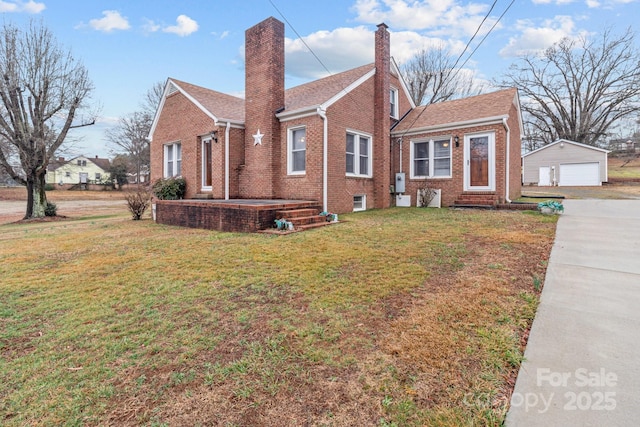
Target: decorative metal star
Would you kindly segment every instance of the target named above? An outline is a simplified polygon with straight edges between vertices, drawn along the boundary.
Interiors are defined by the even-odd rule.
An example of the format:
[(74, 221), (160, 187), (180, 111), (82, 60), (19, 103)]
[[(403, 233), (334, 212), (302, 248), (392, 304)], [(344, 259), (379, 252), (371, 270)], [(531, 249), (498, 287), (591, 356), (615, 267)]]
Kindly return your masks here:
[(262, 145), (262, 138), (264, 135), (263, 133), (262, 135), (260, 131), (259, 128), (257, 133), (253, 135), (254, 139), (254, 146), (258, 145), (258, 144)]

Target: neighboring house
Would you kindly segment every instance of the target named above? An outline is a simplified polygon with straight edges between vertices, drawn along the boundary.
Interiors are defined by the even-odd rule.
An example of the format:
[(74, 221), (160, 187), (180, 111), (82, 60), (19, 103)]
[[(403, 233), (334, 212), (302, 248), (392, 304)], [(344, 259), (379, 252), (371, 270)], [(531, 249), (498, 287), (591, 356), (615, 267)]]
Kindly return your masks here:
[(93, 158), (80, 156), (67, 161), (61, 157), (54, 160), (50, 161), (47, 169), (46, 182), (52, 184), (64, 185), (87, 184), (99, 184), (109, 180), (110, 176), (109, 167), (110, 169), (110, 160), (96, 156)]
[(390, 52), (390, 35), (385, 24), (379, 25), (375, 35), (375, 62), (286, 90), (284, 86), (284, 24), (273, 18), (269, 18), (246, 31), (245, 100), (171, 78), (167, 83), (149, 135), (151, 142), (151, 180), (180, 175), (187, 181), (186, 198), (311, 200), (320, 202), (324, 210), (338, 213), (392, 206), (397, 199), (416, 205), (416, 191), (427, 186), (441, 189), (442, 204), (451, 205), (466, 193), (480, 193), (494, 202), (509, 200), (520, 195), (521, 118), (517, 90), (511, 89), (466, 99), (416, 108)]
[(554, 142), (522, 156), (522, 179), (524, 185), (553, 186), (600, 186), (604, 182), (608, 181), (608, 150), (563, 139)]

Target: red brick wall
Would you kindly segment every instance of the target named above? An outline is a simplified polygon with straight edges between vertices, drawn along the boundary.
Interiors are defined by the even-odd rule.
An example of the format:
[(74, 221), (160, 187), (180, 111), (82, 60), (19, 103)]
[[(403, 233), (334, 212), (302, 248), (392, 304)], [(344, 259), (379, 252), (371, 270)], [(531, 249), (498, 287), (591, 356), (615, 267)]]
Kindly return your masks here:
[(167, 97), (156, 127), (151, 144), (151, 182), (155, 182), (158, 178), (162, 178), (164, 161), (164, 144), (181, 142), (182, 158), (181, 172), (187, 183), (186, 198), (191, 198), (200, 191), (201, 183), (201, 164), (199, 154), (201, 149), (199, 136), (209, 133), (214, 129), (213, 121), (191, 102), (178, 91)]
[[(323, 155), (323, 122), (320, 116), (315, 115), (305, 118), (283, 122), (281, 126), (281, 151), (277, 169), (279, 178), (277, 197), (288, 199), (311, 200), (322, 202)], [(287, 165), (288, 161), (288, 141), (289, 129), (305, 127), (306, 137), (306, 170), (304, 174), (296, 175), (288, 175)]]
[(375, 62), (376, 72), (374, 78), (374, 118), (375, 122), (373, 151), (374, 155), (373, 163), (374, 177), (374, 208), (385, 208), (391, 205), (389, 186), (391, 181), (389, 163), (390, 165), (390, 94), (390, 35), (385, 24), (379, 24), (375, 37)]
[(514, 200), (521, 196), (522, 183), (521, 160), (522, 150), (520, 126), (517, 107), (513, 104), (509, 115), (508, 124), (510, 131), (510, 137), (511, 141), (510, 150), (510, 184), (509, 199)]
[[(280, 124), (274, 113), (284, 106), (284, 24), (271, 17), (247, 30), (245, 34), (245, 118), (246, 122), (245, 145), (245, 166), (241, 169), (240, 180), (240, 196), (250, 198), (274, 198), (279, 191), (279, 182), (274, 174), (280, 169), (281, 145)], [(254, 145), (253, 135), (259, 131), (264, 135), (261, 145)]]
[[(346, 134), (348, 130), (370, 135), (374, 147), (377, 143), (374, 122), (374, 106), (371, 101), (374, 97), (374, 79), (370, 79), (331, 106), (327, 112), (329, 145), (328, 156), (328, 209), (333, 212), (342, 213), (353, 211), (353, 195), (366, 195), (367, 208), (374, 208), (374, 178), (346, 177)], [(373, 162), (372, 167), (374, 175), (378, 171), (375, 161), (377, 153), (374, 148), (372, 155)]]
[[(505, 132), (502, 124), (496, 124), (466, 128), (450, 131), (428, 132), (417, 135), (405, 136), (403, 140), (403, 171), (406, 175), (406, 195), (411, 195), (411, 205), (416, 206), (417, 190), (424, 187), (427, 182), (430, 188), (441, 189), (441, 200), (443, 206), (449, 206), (464, 192), (464, 135), (483, 132), (495, 132), (495, 151), (496, 155), (495, 166), (496, 192), (497, 196), (504, 195), (504, 187)], [(425, 139), (435, 139), (441, 137), (455, 136), (459, 136), (459, 147), (455, 147), (455, 142), (452, 143), (452, 178), (410, 179), (410, 146), (412, 140)], [(399, 156), (399, 148), (394, 148), (394, 156)]]

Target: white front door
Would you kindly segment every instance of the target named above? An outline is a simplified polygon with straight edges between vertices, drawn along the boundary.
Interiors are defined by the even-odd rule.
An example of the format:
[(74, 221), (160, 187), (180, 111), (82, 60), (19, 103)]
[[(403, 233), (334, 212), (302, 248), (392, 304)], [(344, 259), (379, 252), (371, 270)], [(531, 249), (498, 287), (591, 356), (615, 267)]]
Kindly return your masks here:
[(539, 175), (538, 186), (550, 186), (551, 184), (551, 168), (547, 166), (544, 166), (539, 168)]
[(79, 175), (81, 185), (82, 184), (86, 184), (88, 181), (88, 173), (84, 172), (80, 172)]
[(464, 191), (495, 191), (495, 133), (489, 133), (465, 135), (464, 148), (464, 161), (465, 165), (464, 172), (465, 184)]
[(202, 143), (201, 156), (202, 154), (201, 171), (202, 180), (201, 191), (212, 191), (212, 138), (203, 138)]

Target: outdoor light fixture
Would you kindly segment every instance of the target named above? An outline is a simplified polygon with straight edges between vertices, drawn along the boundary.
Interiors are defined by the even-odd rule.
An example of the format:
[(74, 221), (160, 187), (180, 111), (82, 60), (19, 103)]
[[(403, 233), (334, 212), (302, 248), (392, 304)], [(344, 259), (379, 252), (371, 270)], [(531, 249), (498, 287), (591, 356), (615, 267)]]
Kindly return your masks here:
[(218, 143), (217, 131), (213, 130), (210, 133), (211, 139), (216, 143)]
[(455, 146), (458, 147), (459, 147), (459, 137), (456, 135), (454, 138)]

